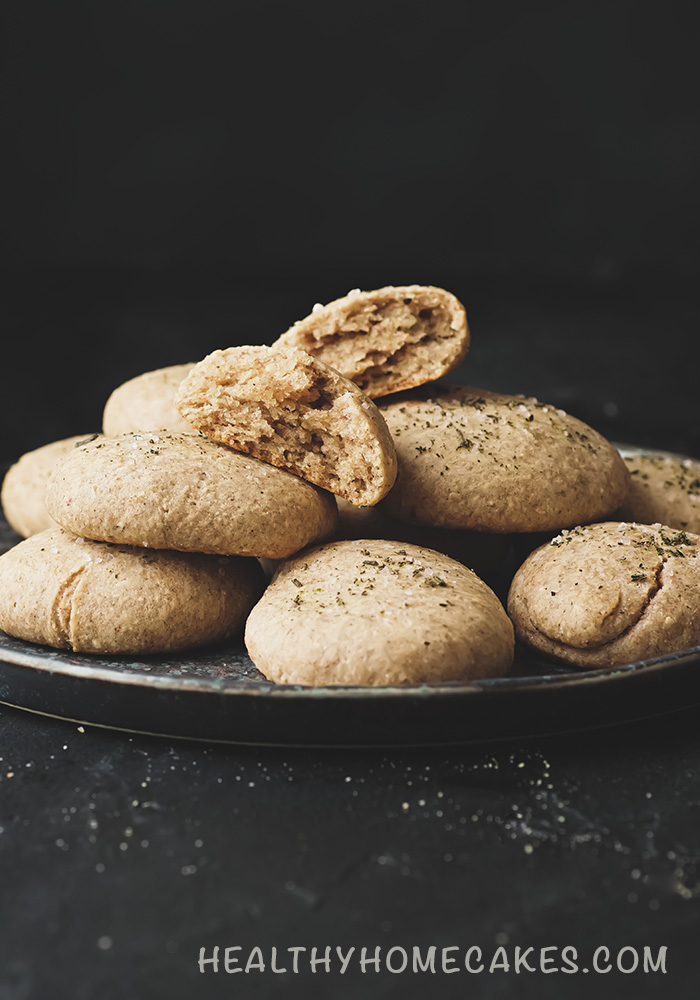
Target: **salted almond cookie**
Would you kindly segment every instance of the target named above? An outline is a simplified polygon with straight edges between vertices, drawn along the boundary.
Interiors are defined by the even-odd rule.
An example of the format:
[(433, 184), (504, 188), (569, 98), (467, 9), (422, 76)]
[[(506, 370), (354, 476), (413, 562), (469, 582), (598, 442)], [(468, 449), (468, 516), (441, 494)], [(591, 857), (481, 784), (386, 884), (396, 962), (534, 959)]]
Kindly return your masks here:
[(357, 289), (326, 305), (317, 304), (310, 315), (294, 324), (276, 343), (300, 348), (335, 368), (358, 385), (371, 399), (414, 387), (448, 374), (464, 359), (469, 346), (469, 334), (464, 307), (455, 296), (440, 287), (410, 285), (386, 287), (364, 293)]
[(360, 506), (375, 505), (390, 489), (396, 477), (396, 455), (391, 435), (378, 409), (358, 387), (328, 366), (293, 347), (245, 346), (216, 351), (199, 363), (183, 381), (174, 403), (193, 427), (219, 442), (288, 471)]
[(179, 385), (192, 368), (194, 363), (166, 367), (142, 374), (125, 382), (114, 390), (107, 401), (103, 415), (103, 432), (108, 435), (116, 435), (132, 431), (150, 431), (167, 430), (192, 433), (192, 428), (183, 418), (173, 404), (173, 398)]
[(244, 639), (252, 660), (264, 675), (277, 683), (311, 685), (360, 685), (375, 686), (460, 681), (504, 675), (512, 664), (514, 641), (512, 626), (495, 594), (471, 570), (441, 554), (422, 547), (383, 540), (353, 540), (324, 545), (281, 563), (263, 597), (249, 615)]
[(394, 438), (399, 464), (397, 482), (382, 506), (393, 516), (414, 523), (501, 533), (551, 531), (601, 519), (610, 514), (624, 500), (628, 487), (628, 472), (617, 450), (595, 430), (556, 407), (523, 397), (458, 386), (426, 388), (380, 405)]
[(283, 558), (314, 542), (327, 538), (336, 526), (337, 512), (334, 498), (298, 478), (195, 433), (132, 433), (113, 437), (99, 436), (73, 449), (57, 466), (47, 490), (47, 507), (52, 517), (66, 529), (90, 539), (147, 547), (230, 555)]
[(519, 639), (533, 648), (580, 667), (597, 668), (612, 667), (677, 651), (700, 644), (700, 536), (662, 526), (607, 522), (565, 531), (530, 555), (513, 579), (507, 606)]
[(630, 490), (621, 508), (614, 515), (623, 520), (632, 520), (642, 523), (661, 523), (679, 529), (700, 533), (700, 461), (661, 452), (620, 449), (630, 475)]
[(9, 469), (3, 482), (0, 499), (5, 516), (11, 527), (19, 534), (25, 538), (51, 527), (56, 527), (56, 523), (49, 515), (45, 505), (45, 495), (49, 480), (57, 462), (65, 455), (69, 453), (76, 444), (86, 439), (88, 435), (80, 435), (50, 443), (25, 454)]
[(101, 653), (152, 653), (196, 647), (224, 639), (236, 633), (263, 590), (263, 573), (256, 560), (159, 551), (149, 551), (88, 541), (56, 528), (36, 534), (0, 556), (0, 628), (14, 637), (76, 652)]

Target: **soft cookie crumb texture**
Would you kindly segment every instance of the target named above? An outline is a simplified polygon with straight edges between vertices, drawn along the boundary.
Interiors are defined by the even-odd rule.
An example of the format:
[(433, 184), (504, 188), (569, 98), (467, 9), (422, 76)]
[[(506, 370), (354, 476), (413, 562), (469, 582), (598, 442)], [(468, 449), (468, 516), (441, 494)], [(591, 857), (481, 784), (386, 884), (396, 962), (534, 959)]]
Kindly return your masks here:
[(441, 377), (454, 369), (463, 359), (469, 347), (469, 335), (464, 308), (457, 298), (443, 289), (430, 286), (390, 286), (370, 292), (354, 292), (325, 306), (316, 306), (310, 315), (297, 323), (279, 339), (278, 343), (301, 348), (335, 368), (358, 385), (372, 398), (407, 389)]
[(349, 381), (301, 351), (290, 348), (241, 347), (215, 352), (198, 365), (181, 385), (175, 404), (194, 427), (221, 443), (276, 466), (360, 505), (372, 506), (382, 498), (393, 484), (396, 472), (395, 449), (385, 422), (376, 407)]

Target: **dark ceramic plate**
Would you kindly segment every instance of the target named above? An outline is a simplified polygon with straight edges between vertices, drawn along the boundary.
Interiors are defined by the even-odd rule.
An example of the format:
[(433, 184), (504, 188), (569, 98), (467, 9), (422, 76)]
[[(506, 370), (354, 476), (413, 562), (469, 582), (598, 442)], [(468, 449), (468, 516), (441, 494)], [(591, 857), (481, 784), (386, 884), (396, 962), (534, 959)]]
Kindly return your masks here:
[[(240, 640), (186, 654), (143, 658), (86, 656), (29, 644), (0, 633), (0, 701), (8, 705), (77, 722), (139, 732), (212, 741), (291, 746), (371, 746), (444, 744), (515, 738), (591, 728), (665, 713), (700, 701), (700, 647), (611, 670), (571, 671), (519, 648), (510, 676), (494, 680), (387, 688), (316, 688), (273, 685), (257, 673)], [(0, 518), (0, 552), (19, 540)]]

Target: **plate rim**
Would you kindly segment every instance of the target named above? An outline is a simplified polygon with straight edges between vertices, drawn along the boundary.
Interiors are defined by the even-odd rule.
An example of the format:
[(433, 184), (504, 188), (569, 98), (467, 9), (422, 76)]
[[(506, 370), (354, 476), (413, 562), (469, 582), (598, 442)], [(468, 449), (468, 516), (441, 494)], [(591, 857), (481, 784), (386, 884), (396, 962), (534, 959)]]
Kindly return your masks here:
[[(144, 670), (122, 671), (114, 668), (62, 661), (59, 652), (50, 647), (38, 647), (47, 653), (8, 648), (2, 643), (7, 634), (0, 630), (0, 662), (31, 669), (45, 675), (58, 674), (76, 679), (100, 681), (127, 686), (146, 686), (173, 694), (194, 692), (239, 697), (245, 695), (257, 698), (282, 698), (294, 700), (316, 699), (320, 697), (378, 699), (417, 696), (430, 698), (472, 694), (489, 695), (505, 690), (540, 688), (549, 690), (623, 679), (642, 673), (654, 673), (679, 665), (700, 661), (700, 645), (651, 658), (614, 667), (541, 674), (476, 679), (468, 682), (451, 681), (447, 682), (381, 686), (335, 685), (321, 686), (277, 683), (236, 678), (185, 677), (168, 674), (150, 674)], [(49, 657), (57, 654), (57, 659), (52, 662)], [(6, 637), (17, 643), (24, 641)]]

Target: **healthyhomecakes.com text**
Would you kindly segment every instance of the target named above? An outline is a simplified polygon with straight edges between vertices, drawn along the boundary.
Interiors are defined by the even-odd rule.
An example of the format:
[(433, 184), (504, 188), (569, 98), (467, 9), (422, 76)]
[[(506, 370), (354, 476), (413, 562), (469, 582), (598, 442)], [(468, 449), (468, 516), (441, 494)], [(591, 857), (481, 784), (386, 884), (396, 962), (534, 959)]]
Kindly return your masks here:
[(227, 947), (200, 948), (198, 964), (200, 973), (251, 974), (346, 973), (350, 970), (369, 974), (383, 972), (398, 974), (450, 974), (462, 972), (471, 974), (584, 973), (606, 974), (614, 971), (624, 973), (666, 973), (667, 947), (640, 947), (624, 946), (615, 950), (602, 945), (591, 951), (581, 954), (574, 946), (518, 947), (508, 948), (501, 946), (490, 952), (478, 946), (380, 947), (343, 947), (338, 946), (269, 948), (254, 947), (249, 949), (234, 945)]

